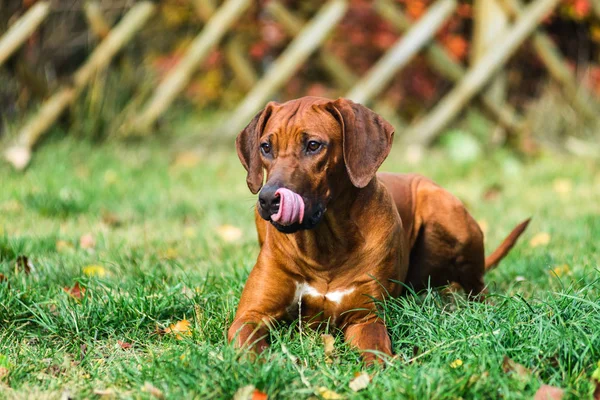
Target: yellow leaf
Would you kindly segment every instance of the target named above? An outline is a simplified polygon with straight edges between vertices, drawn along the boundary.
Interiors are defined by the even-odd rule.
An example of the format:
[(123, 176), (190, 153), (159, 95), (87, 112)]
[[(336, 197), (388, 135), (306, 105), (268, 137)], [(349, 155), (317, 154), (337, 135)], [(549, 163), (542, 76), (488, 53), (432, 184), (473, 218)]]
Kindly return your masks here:
[(107, 185), (111, 185), (117, 182), (118, 180), (118, 175), (114, 170), (110, 169), (104, 173), (104, 183)]
[(565, 264), (557, 266), (556, 267), (552, 269), (552, 271), (556, 276), (560, 277), (566, 275), (568, 275), (570, 272), (570, 268), (568, 264)]
[(242, 230), (237, 227), (230, 225), (225, 224), (218, 227), (217, 230), (218, 235), (226, 242), (232, 243), (237, 241), (241, 239), (242, 235)]
[(183, 340), (183, 335), (187, 336), (191, 335), (191, 323), (187, 319), (183, 319), (165, 329), (165, 333), (170, 334), (174, 334), (178, 340)]
[(483, 235), (487, 234), (489, 227), (489, 226), (488, 222), (484, 219), (479, 221), (478, 222), (478, 223), (482, 232), (485, 234)]
[(454, 369), (455, 369), (463, 365), (463, 361), (461, 359), (457, 359), (450, 363), (450, 367)]
[(58, 240), (56, 243), (56, 248), (57, 252), (62, 253), (70, 252), (74, 249), (73, 245), (69, 242), (62, 240)]
[(183, 232), (184, 236), (188, 238), (195, 238), (196, 236), (196, 231), (194, 228), (190, 227), (186, 227)]
[(556, 193), (561, 194), (567, 194), (571, 192), (572, 190), (572, 184), (571, 180), (567, 179), (559, 178), (554, 180), (553, 184), (553, 188)]
[(83, 268), (83, 273), (88, 276), (94, 276), (103, 277), (107, 275), (107, 272), (105, 268), (99, 265), (89, 265)]
[(536, 247), (543, 246), (547, 245), (550, 241), (551, 237), (550, 236), (547, 232), (541, 232), (537, 234), (530, 240), (530, 247), (534, 248)]
[(174, 159), (172, 165), (173, 167), (178, 168), (189, 169), (195, 167), (200, 163), (202, 159), (199, 153), (194, 151), (185, 151), (177, 154)]
[(172, 248), (167, 248), (167, 249), (160, 252), (159, 253), (159, 257), (163, 259), (170, 260), (172, 260), (176, 259), (178, 255), (178, 251), (176, 249)]
[(357, 392), (364, 389), (369, 385), (370, 381), (370, 375), (365, 372), (363, 372), (357, 376), (350, 381), (349, 384), (350, 389), (354, 391), (355, 392)]
[(318, 388), (317, 389), (317, 394), (323, 398), (323, 399), (330, 400), (334, 400), (343, 399), (343, 396), (335, 392), (324, 387), (320, 387)]

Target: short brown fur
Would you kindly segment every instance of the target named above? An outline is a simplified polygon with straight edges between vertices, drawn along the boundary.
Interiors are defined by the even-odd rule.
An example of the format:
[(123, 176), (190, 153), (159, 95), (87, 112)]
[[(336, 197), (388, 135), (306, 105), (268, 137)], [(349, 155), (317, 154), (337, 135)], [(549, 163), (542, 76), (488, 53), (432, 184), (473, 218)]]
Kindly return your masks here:
[[(374, 300), (381, 300), (388, 296), (398, 296), (404, 291), (401, 282), (420, 290), (428, 286), (442, 286), (452, 282), (460, 284), (470, 296), (476, 298), (484, 291), (483, 277), (487, 267), (493, 267), (505, 256), (527, 225), (527, 221), (516, 227), (498, 250), (485, 261), (482, 231), (460, 201), (430, 180), (419, 175), (375, 173), (391, 149), (393, 126), (365, 107), (344, 99), (333, 101), (321, 98), (307, 97), (281, 104), (269, 103), (240, 134), (236, 142), (239, 156), (248, 173), (248, 186), (254, 194), (262, 188), (264, 167), (267, 173), (267, 184), (277, 184), (303, 195), (308, 211), (326, 206), (326, 210), (317, 226), (284, 234), (257, 209), (255, 216), (261, 250), (244, 289), (234, 321), (227, 337), (238, 346), (248, 346), (259, 352), (268, 347), (267, 336), (271, 322), (295, 318), (300, 310), (302, 319), (311, 324), (328, 323), (341, 329), (347, 341), (361, 351), (366, 362), (370, 363), (377, 359), (377, 354), (392, 355), (392, 348), (386, 327), (377, 314)], [(311, 138), (324, 143), (323, 150), (308, 157), (302, 150), (306, 140)], [(266, 141), (272, 145), (272, 154), (261, 154), (259, 146)], [(310, 292), (301, 292), (308, 287)]]

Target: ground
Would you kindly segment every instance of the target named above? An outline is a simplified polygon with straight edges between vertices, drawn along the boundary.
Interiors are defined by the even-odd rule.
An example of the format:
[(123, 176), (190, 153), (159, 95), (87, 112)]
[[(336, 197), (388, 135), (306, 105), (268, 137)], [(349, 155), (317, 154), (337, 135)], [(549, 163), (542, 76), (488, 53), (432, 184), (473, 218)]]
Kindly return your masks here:
[[(13, 172), (6, 164), (0, 165), (0, 283), (0, 398), (57, 398), (66, 393), (81, 399), (110, 394), (117, 397), (230, 398), (243, 386), (252, 385), (272, 398), (343, 397), (376, 398), (531, 398), (542, 383), (559, 387), (571, 398), (591, 398), (594, 387), (592, 376), (600, 359), (600, 164), (550, 153), (524, 160), (508, 152), (483, 153), (475, 163), (458, 163), (441, 150), (428, 153), (418, 162), (407, 162), (401, 149), (394, 149), (382, 169), (399, 172), (418, 171), (431, 177), (460, 197), (483, 227), (488, 254), (517, 223), (530, 216), (534, 218), (522, 239), (500, 266), (486, 277), (492, 295), (486, 304), (468, 304), (461, 294), (445, 295), (435, 292), (388, 301), (379, 307), (389, 327), (396, 356), (385, 369), (367, 370), (373, 379), (365, 390), (355, 393), (347, 385), (363, 368), (357, 353), (345, 346), (336, 331), (333, 354), (325, 355), (321, 333), (298, 328), (297, 324), (279, 326), (271, 335), (272, 347), (261, 362), (251, 362), (226, 344), (226, 332), (234, 314), (244, 282), (258, 254), (252, 209), (255, 199), (245, 186), (245, 176), (232, 144), (199, 153), (172, 151), (162, 142), (94, 145), (69, 139), (51, 139), (36, 154), (32, 166), (24, 173)], [(86, 292), (73, 291), (75, 283)]]

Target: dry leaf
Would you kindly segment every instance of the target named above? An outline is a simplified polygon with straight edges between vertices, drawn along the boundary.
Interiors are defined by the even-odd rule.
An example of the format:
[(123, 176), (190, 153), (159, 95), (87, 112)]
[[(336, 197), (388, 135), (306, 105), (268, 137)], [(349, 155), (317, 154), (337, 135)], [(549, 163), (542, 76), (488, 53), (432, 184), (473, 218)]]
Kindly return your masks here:
[(169, 247), (165, 250), (162, 251), (158, 254), (161, 259), (170, 260), (172, 260), (176, 259), (178, 255), (178, 251), (174, 248)]
[(94, 389), (93, 393), (98, 396), (103, 397), (115, 397), (116, 395), (115, 391), (112, 389)]
[(502, 364), (502, 368), (505, 373), (513, 373), (519, 378), (526, 380), (530, 377), (530, 371), (525, 367), (506, 356), (505, 355)]
[(67, 293), (73, 298), (77, 300), (81, 300), (85, 293), (86, 289), (85, 287), (80, 286), (79, 282), (76, 282), (74, 286), (72, 288), (66, 287), (62, 289)]
[(547, 385), (542, 385), (534, 395), (534, 400), (558, 400), (562, 399), (564, 392), (562, 389), (555, 387)]
[(82, 236), (81, 237), (79, 242), (80, 248), (85, 249), (92, 249), (96, 246), (96, 242), (94, 236), (89, 233)]
[(56, 243), (56, 251), (60, 253), (65, 253), (73, 251), (74, 249), (73, 245), (69, 242), (64, 240), (58, 240)]
[(23, 272), (27, 275), (31, 273), (33, 269), (33, 265), (27, 256), (21, 255), (17, 257), (17, 258), (15, 266), (15, 271), (18, 272), (22, 271)]
[(105, 268), (99, 265), (88, 265), (82, 269), (83, 273), (88, 276), (92, 277), (93, 276), (103, 277), (107, 275), (107, 272)]
[(251, 400), (253, 396), (255, 390), (256, 390), (254, 385), (247, 385), (242, 387), (237, 390), (233, 397), (233, 400)]
[(195, 167), (199, 164), (202, 159), (198, 152), (190, 151), (185, 151), (177, 154), (172, 164), (173, 167), (180, 168), (191, 168)]
[(487, 221), (488, 220), (483, 219), (478, 221), (477, 222), (481, 230), (484, 235), (487, 234), (487, 233), (489, 229), (489, 225)]
[(10, 372), (8, 368), (4, 367), (0, 367), (0, 381), (1, 381), (6, 377), (8, 376), (9, 372)]
[(183, 335), (187, 336), (191, 335), (191, 324), (186, 318), (174, 324), (172, 324), (167, 328), (165, 329), (165, 333), (170, 334), (174, 334), (179, 341), (183, 339)]
[(549, 234), (545, 232), (541, 232), (537, 234), (530, 240), (530, 247), (534, 248), (539, 246), (543, 246), (547, 245), (550, 241), (551, 238)]
[(498, 184), (494, 184), (492, 185), (486, 189), (483, 195), (483, 199), (487, 201), (492, 201), (498, 199), (500, 195), (502, 190), (502, 186)]
[(320, 387), (318, 388), (317, 389), (317, 394), (323, 398), (323, 399), (330, 400), (334, 400), (343, 399), (343, 396), (335, 392), (324, 387)]
[(225, 224), (218, 227), (217, 230), (217, 234), (226, 242), (232, 243), (237, 241), (241, 239), (242, 235), (242, 230), (237, 227), (230, 225)]
[(363, 372), (357, 376), (350, 381), (349, 384), (350, 389), (354, 391), (355, 392), (357, 392), (364, 389), (369, 385), (370, 381), (370, 375), (365, 372)]
[(146, 392), (155, 397), (159, 399), (165, 398), (163, 392), (154, 386), (149, 382), (145, 382), (141, 389), (144, 392)]
[(335, 340), (333, 336), (329, 334), (322, 334), (321, 337), (322, 340), (324, 345), (324, 351), (327, 363), (332, 363), (333, 361), (332, 357), (334, 350), (334, 346)]
[(0, 273), (0, 283), (6, 281), (7, 281), (7, 279), (4, 274)]
[(457, 359), (450, 363), (450, 367), (454, 369), (455, 369), (463, 365), (463, 361), (461, 359)]
[(268, 399), (268, 395), (265, 393), (257, 389), (255, 389), (252, 394), (251, 400), (266, 400)]
[(571, 271), (569, 265), (567, 264), (564, 264), (557, 266), (550, 271), (555, 274), (558, 278), (559, 277), (570, 274)]
[(572, 186), (573, 186), (571, 181), (572, 180), (559, 178), (554, 180), (553, 185), (553, 189), (556, 193), (561, 194), (567, 194), (571, 192), (572, 190)]
[(125, 350), (128, 349), (130, 349), (132, 346), (132, 344), (130, 343), (119, 340), (117, 341), (120, 347)]
[(112, 227), (116, 227), (121, 226), (122, 222), (119, 217), (115, 214), (107, 211), (104, 211), (102, 215), (101, 219), (103, 223), (107, 225)]

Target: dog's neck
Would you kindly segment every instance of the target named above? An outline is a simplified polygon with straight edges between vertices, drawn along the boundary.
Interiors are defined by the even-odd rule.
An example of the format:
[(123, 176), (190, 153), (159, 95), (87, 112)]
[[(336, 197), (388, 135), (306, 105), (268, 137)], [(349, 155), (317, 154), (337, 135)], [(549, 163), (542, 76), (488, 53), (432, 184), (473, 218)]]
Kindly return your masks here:
[(347, 259), (355, 254), (354, 250), (363, 244), (365, 240), (361, 227), (361, 221), (369, 216), (365, 215), (365, 210), (378, 209), (373, 203), (379, 201), (382, 195), (379, 181), (375, 177), (365, 188), (357, 188), (351, 185), (344, 189), (344, 195), (331, 200), (321, 222), (314, 229), (298, 231), (292, 234), (285, 234), (282, 246), (290, 245), (295, 249), (300, 258), (304, 260), (307, 266), (315, 270), (331, 270), (343, 265)]

